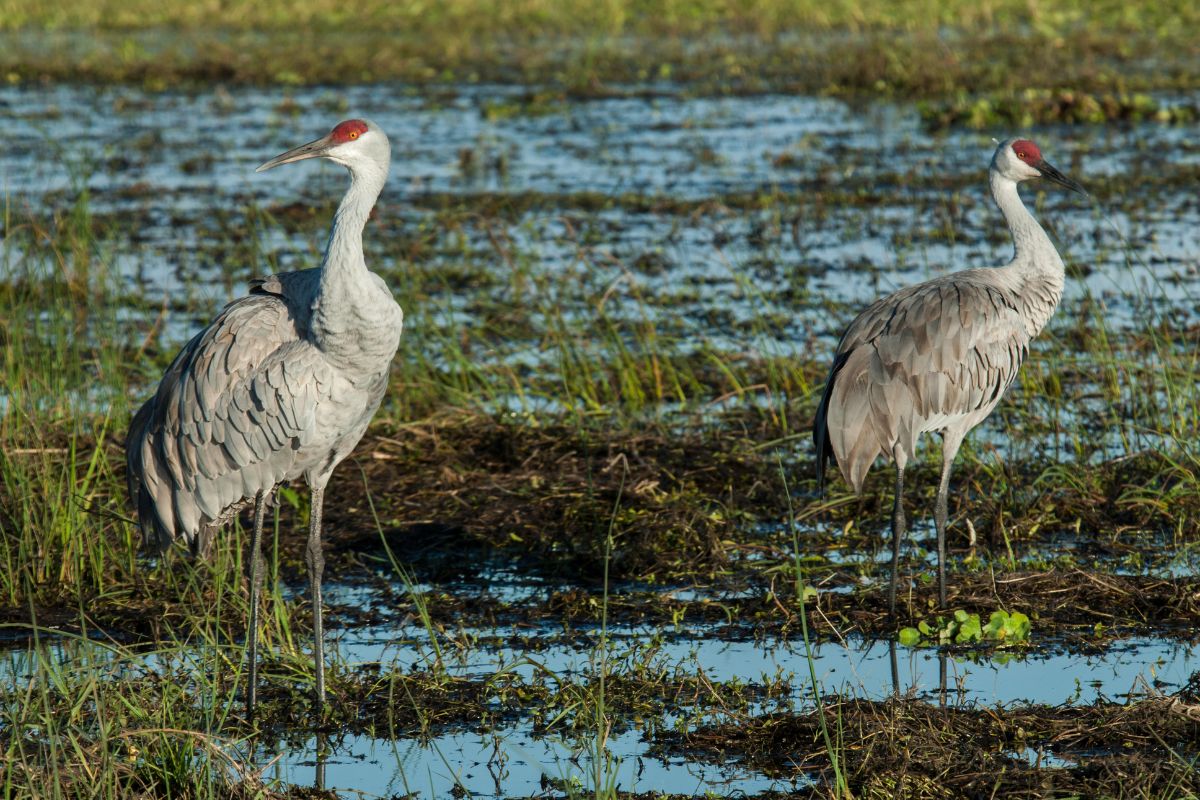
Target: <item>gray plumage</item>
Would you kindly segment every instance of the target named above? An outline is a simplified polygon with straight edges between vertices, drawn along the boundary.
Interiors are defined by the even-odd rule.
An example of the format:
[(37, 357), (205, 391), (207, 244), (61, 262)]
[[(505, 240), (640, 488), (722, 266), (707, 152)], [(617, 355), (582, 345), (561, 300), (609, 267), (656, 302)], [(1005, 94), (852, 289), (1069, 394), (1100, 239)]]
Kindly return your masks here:
[(128, 439), (129, 478), (147, 545), (161, 551), (178, 540), (203, 553), (213, 534), (261, 491), (269, 491), (282, 482), (304, 478), (309, 485), (326, 482), (334, 467), (354, 448), (382, 400), (387, 385), (387, 368), (398, 344), (399, 308), (392, 300), (394, 324), (379, 326), (374, 357), (363, 357), (358, 369), (344, 370), (321, 350), (310, 327), (311, 306), (319, 288), (321, 269), (278, 274), (251, 283), (251, 294), (229, 303), (217, 318), (184, 347), (162, 378), (156, 393), (135, 415)]
[(988, 173), (993, 196), (1014, 235), (1015, 257), (1004, 267), (960, 271), (903, 289), (874, 302), (851, 323), (839, 342), (814, 422), (818, 483), (823, 486), (826, 459), (833, 458), (855, 493), (861, 492), (867, 472), (879, 456), (896, 462), (897, 482), (893, 522), (893, 571), (888, 603), (894, 612), (899, 543), (905, 526), (902, 504), (903, 473), (922, 433), (937, 432), (943, 436), (943, 469), (936, 510), (939, 553), (939, 594), (945, 605), (944, 534), (950, 467), (966, 434), (990, 414), (1015, 379), (1031, 341), (1051, 317), (1061, 297), (1064, 280), (1063, 263), (1049, 238), (1023, 205), (1015, 187), (1022, 180), (1043, 176), (1082, 193), (1083, 189), (1045, 162), (1034, 143), (1013, 138), (998, 146)]
[(317, 638), (317, 693), (320, 708), (324, 701), (320, 611), (321, 544), (320, 527), (322, 493), (335, 467), (356, 446), (383, 398), (402, 329), (403, 314), (381, 278), (367, 270), (362, 251), (362, 230), (386, 179), (390, 158), (389, 142), (380, 128), (365, 120), (350, 120), (339, 125), (327, 136), (277, 157), (258, 170), (307, 158), (326, 157), (349, 168), (352, 184), (336, 213), (324, 261), (319, 268), (274, 275), (251, 283), (250, 295), (235, 300), (185, 346), (166, 371), (154, 396), (134, 415), (126, 445), (129, 487), (146, 545), (160, 551), (180, 541), (203, 555), (216, 532), (249, 504), (257, 503), (252, 557), (251, 676), (248, 703), (253, 711), (257, 600), (262, 511), (278, 484), (303, 478), (313, 491), (313, 517), (308, 552)]

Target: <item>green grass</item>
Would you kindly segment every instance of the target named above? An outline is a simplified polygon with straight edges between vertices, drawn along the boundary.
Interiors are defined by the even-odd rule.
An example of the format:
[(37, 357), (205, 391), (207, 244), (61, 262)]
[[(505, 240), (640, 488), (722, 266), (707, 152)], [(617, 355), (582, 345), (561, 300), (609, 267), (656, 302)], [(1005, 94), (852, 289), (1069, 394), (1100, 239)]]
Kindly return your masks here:
[(998, 26), (1028, 26), (1054, 32), (1067, 28), (1165, 33), (1178, 26), (1200, 24), (1200, 12), (1189, 2), (1133, 4), (1109, 0), (1053, 0), (1032, 3), (1027, 0), (993, 0), (984, 4), (967, 0), (842, 0), (836, 3), (813, 0), (570, 0), (520, 0), (511, 3), (494, 0), (451, 0), (435, 4), (410, 1), (362, 0), (347, 3), (328, 0), (286, 0), (210, 2), (169, 2), (102, 0), (85, 4), (56, 0), (3, 0), (0, 4), (0, 25), (4, 28), (82, 28), (125, 31), (157, 27), (247, 29), (287, 29), (304, 26), (358, 29), (381, 26), (416, 36), (456, 29), (462, 37), (508, 38), (585, 35), (699, 36), (751, 34), (770, 37), (802, 30), (874, 30), (937, 31), (945, 27), (985, 30)]
[[(3, 0), (0, 4), (0, 75), (12, 82), (37, 79), (135, 82), (155, 89), (185, 83), (349, 84), (373, 81), (440, 82), (508, 81), (556, 86), (579, 95), (609, 95), (612, 84), (675, 79), (701, 92), (800, 91), (941, 97), (965, 90), (1003, 108), (1014, 93), (1031, 88), (1093, 93), (1195, 88), (1196, 38), (1189, 33), (1200, 25), (1196, 4), (1179, 1), (1139, 4), (1074, 0), (974, 2), (919, 0), (822, 3), (811, 0), (760, 0), (756, 2), (527, 0), (515, 3), (475, 0), (428, 3), (237, 2), (221, 3)], [(977, 117), (981, 110), (975, 100), (963, 104)], [(938, 119), (960, 112), (940, 110)]]

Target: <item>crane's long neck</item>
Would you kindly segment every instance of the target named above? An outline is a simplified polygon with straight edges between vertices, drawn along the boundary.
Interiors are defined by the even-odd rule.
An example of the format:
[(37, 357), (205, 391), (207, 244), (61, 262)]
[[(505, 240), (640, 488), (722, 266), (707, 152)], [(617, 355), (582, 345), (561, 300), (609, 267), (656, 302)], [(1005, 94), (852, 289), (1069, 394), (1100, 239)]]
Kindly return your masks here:
[(1064, 265), (1056, 249), (1045, 231), (1025, 206), (1018, 193), (1016, 182), (1000, 174), (998, 170), (992, 169), (989, 176), (992, 195), (1008, 223), (1014, 242), (1014, 257), (1004, 269), (1007, 273), (1026, 324), (1027, 332), (1031, 339), (1042, 329), (1053, 313), (1061, 297), (1065, 278)]
[(372, 166), (354, 168), (351, 172), (351, 184), (336, 212), (333, 221), (322, 266), (322, 295), (329, 288), (333, 288), (344, 281), (356, 281), (365, 278), (366, 268), (363, 251), (362, 234), (371, 211), (386, 181), (387, 168), (378, 169)]
[(366, 267), (363, 249), (363, 232), (371, 211), (386, 181), (388, 163), (355, 164), (351, 171), (351, 184), (335, 214), (322, 266), (319, 289), (312, 305), (311, 333), (318, 344), (330, 355), (349, 355), (363, 346), (365, 338), (370, 338), (372, 327), (379, 325), (378, 311), (384, 303), (394, 304), (390, 294), (383, 290)]

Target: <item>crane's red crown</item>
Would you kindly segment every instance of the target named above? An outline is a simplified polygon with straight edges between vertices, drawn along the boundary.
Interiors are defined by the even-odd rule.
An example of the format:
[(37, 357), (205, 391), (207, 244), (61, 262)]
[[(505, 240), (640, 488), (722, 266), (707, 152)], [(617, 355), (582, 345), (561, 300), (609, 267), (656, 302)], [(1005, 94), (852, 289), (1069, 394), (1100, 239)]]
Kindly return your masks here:
[(1012, 143), (1012, 148), (1015, 154), (1023, 161), (1028, 164), (1035, 165), (1042, 160), (1042, 156), (1037, 145), (1029, 140), (1019, 140)]
[(358, 119), (352, 119), (340, 123), (335, 127), (331, 133), (331, 137), (334, 143), (341, 144), (355, 140), (368, 131), (368, 127), (366, 123)]

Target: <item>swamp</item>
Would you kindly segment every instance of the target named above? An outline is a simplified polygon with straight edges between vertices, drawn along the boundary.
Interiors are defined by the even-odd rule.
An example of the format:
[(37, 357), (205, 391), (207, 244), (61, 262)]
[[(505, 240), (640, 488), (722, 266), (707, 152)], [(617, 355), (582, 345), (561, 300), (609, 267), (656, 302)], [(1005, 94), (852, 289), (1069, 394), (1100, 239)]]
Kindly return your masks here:
[[(0, 0), (0, 730), (0, 787), (5, 798), (709, 798), (1195, 797), (1200, 790), (1200, 30), (1194, 3), (721, 0), (248, 2)], [(258, 164), (355, 116), (370, 117), (391, 138), (391, 175), (363, 235), (366, 260), (405, 310), (404, 330), (383, 404), (355, 451), (334, 472), (325, 500), (326, 709), (313, 708), (312, 610), (304, 566), (310, 495), (302, 482), (283, 487), (267, 517), (256, 718), (245, 715), (249, 515), (224, 527), (207, 558), (146, 554), (128, 497), (124, 445), (131, 418), (182, 346), (258, 276), (319, 265), (347, 173), (321, 161), (255, 174)], [(1020, 192), (1063, 256), (1064, 297), (997, 409), (967, 437), (950, 482), (947, 605), (938, 607), (933, 505), (942, 459), (932, 434), (910, 465), (897, 618), (888, 616), (893, 470), (879, 462), (857, 496), (832, 466), (819, 488), (811, 426), (841, 331), (877, 297), (954, 270), (1005, 264), (1014, 244), (988, 192), (987, 160), (1005, 137), (1028, 136), (1090, 193), (1085, 198), (1037, 180)]]

